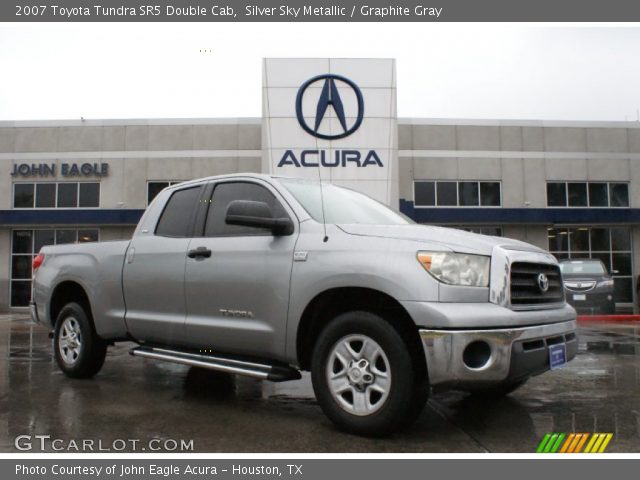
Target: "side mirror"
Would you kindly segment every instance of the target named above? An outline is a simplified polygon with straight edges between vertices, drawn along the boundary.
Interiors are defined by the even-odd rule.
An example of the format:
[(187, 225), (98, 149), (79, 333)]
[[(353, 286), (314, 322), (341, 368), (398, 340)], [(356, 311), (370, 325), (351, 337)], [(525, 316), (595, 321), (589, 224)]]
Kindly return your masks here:
[(611, 270), (610, 274), (613, 275), (618, 275), (620, 273), (619, 270)]
[(226, 213), (225, 219), (225, 223), (231, 225), (236, 225), (248, 227), (268, 229), (276, 236), (283, 236), (292, 234), (294, 230), (293, 222), (288, 217), (275, 218), (268, 204), (264, 202), (244, 200), (236, 200), (229, 203)]

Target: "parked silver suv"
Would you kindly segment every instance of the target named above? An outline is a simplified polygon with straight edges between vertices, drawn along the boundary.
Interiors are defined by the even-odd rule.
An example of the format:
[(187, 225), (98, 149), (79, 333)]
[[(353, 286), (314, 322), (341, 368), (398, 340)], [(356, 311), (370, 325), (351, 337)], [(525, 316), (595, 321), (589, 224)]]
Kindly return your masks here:
[(482, 395), (506, 394), (532, 376), (562, 365), (576, 355), (575, 310), (565, 303), (559, 267), (553, 255), (523, 242), (416, 224), (361, 193), (329, 184), (251, 174), (205, 178), (169, 187), (159, 194), (142, 217), (131, 241), (121, 241), (44, 247), (35, 261), (32, 318), (53, 328), (56, 359), (61, 369), (70, 377), (92, 377), (102, 368), (108, 343), (132, 339), (140, 345), (130, 352), (134, 355), (278, 381), (297, 379), (301, 370), (310, 370), (317, 399), (324, 412), (341, 428), (361, 434), (382, 435), (405, 425), (420, 413), (431, 387), (464, 389)]

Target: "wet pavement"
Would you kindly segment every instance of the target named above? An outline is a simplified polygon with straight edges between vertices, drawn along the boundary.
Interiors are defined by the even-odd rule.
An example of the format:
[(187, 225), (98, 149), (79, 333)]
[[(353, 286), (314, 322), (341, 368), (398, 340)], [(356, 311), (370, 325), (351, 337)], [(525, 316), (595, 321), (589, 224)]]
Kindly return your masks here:
[(45, 450), (56, 448), (72, 451), (85, 440), (94, 441), (85, 451), (113, 450), (148, 452), (152, 449), (180, 451), (180, 442), (191, 443), (195, 452), (532, 452), (546, 432), (613, 432), (607, 452), (640, 452), (640, 325), (600, 324), (582, 325), (579, 332), (579, 354), (565, 368), (536, 377), (510, 396), (499, 400), (479, 401), (463, 393), (449, 392), (432, 395), (418, 422), (406, 430), (384, 439), (361, 438), (336, 431), (315, 402), (308, 375), (300, 381), (275, 384), (132, 357), (127, 353), (132, 344), (120, 344), (110, 349), (103, 370), (92, 380), (67, 379), (57, 368), (51, 356), (51, 343), (44, 328), (34, 325), (24, 316), (0, 315), (0, 452), (16, 452), (15, 438), (21, 435), (31, 435), (19, 441), (23, 449), (30, 441), (39, 452), (41, 443), (34, 435), (51, 435), (51, 440), (44, 440)]

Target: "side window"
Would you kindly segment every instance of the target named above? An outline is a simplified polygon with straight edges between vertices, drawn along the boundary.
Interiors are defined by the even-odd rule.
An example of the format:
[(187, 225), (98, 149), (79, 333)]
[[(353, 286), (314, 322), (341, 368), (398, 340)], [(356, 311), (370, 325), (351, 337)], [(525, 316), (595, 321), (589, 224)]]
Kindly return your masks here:
[(167, 203), (159, 220), (155, 231), (156, 235), (174, 237), (187, 237), (191, 235), (190, 228), (193, 215), (198, 206), (198, 201), (201, 189), (201, 186), (183, 189), (174, 192)]
[(271, 209), (274, 217), (288, 217), (288, 215), (282, 206), (272, 193), (264, 187), (255, 183), (241, 182), (235, 182), (231, 183), (222, 183), (216, 186), (214, 190), (206, 221), (205, 232), (205, 237), (228, 236), (244, 236), (271, 235), (271, 232), (265, 229), (232, 225), (227, 225), (225, 222), (226, 211), (229, 203), (235, 200), (243, 200), (258, 201), (267, 203)]

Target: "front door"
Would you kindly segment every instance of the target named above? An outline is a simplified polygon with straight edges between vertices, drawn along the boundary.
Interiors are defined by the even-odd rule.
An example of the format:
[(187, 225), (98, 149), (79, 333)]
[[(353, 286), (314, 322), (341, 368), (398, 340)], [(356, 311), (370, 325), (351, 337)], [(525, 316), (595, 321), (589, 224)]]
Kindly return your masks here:
[(276, 191), (267, 184), (257, 181), (235, 181), (218, 182), (214, 188), (202, 236), (191, 240), (189, 248), (193, 258), (187, 258), (185, 288), (187, 308), (186, 337), (192, 348), (277, 358), (284, 355), (292, 259), (298, 230), (296, 225), (295, 233), (287, 236), (275, 236), (268, 230), (252, 227), (226, 225), (225, 218), (227, 207), (232, 200), (247, 200), (267, 202), (275, 216), (295, 218), (292, 212), (287, 209)]

